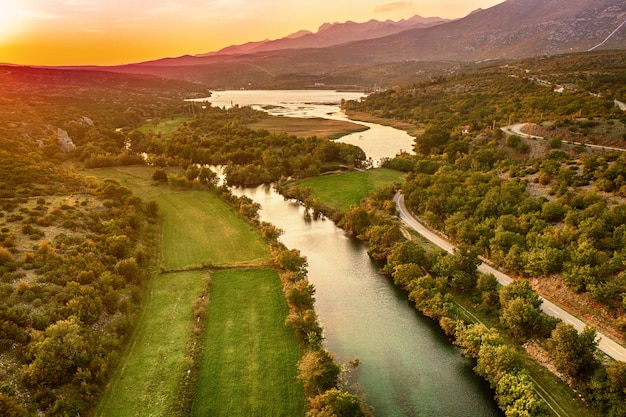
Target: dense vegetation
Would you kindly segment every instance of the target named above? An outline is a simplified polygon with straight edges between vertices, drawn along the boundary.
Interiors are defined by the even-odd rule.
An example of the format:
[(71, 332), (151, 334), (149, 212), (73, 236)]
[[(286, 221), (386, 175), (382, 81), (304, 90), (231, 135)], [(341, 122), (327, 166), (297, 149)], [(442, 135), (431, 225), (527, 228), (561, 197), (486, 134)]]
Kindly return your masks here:
[[(543, 415), (550, 412), (538, 393), (527, 357), (549, 357), (561, 377), (598, 411), (609, 416), (626, 416), (626, 367), (596, 355), (593, 328), (581, 333), (542, 314), (536, 291), (546, 292), (616, 338), (626, 333), (626, 187), (625, 154), (601, 151), (567, 141), (624, 146), (626, 116), (612, 100), (626, 101), (624, 52), (601, 52), (592, 54), (498, 63), (371, 95), (360, 102), (345, 103), (345, 108), (421, 128), (413, 155), (403, 154), (386, 162), (387, 167), (407, 173), (402, 189), (410, 208), (426, 222), (462, 246), (454, 255), (426, 252), (406, 236), (394, 220), (393, 184), (380, 187), (359, 204), (324, 207), (322, 200), (342, 182), (326, 178), (306, 184), (310, 189), (282, 188), (286, 194), (303, 199), (316, 213), (327, 209), (339, 224), (369, 243), (369, 251), (424, 314), (436, 319), (466, 354), (476, 360), (476, 371), (490, 382), (506, 415)], [(206, 93), (193, 84), (124, 75), (5, 67), (0, 76), (0, 268), (0, 411), (9, 416), (33, 415), (38, 409), (47, 415), (73, 415), (88, 412), (115, 367), (136, 323), (153, 259), (158, 204), (138, 198), (118, 182), (84, 179), (62, 168), (74, 164), (88, 168), (151, 163), (154, 182), (205, 193), (214, 192), (256, 227), (272, 246), (270, 266), (277, 270), (287, 304), (287, 322), (294, 330), (302, 352), (297, 373), (309, 402), (307, 416), (364, 415), (359, 398), (337, 389), (340, 370), (322, 344), (322, 331), (313, 307), (315, 289), (306, 281), (306, 259), (277, 243), (280, 230), (258, 221), (258, 205), (215, 185), (215, 176), (205, 165), (225, 165), (229, 184), (247, 185), (317, 176), (322, 172), (368, 165), (361, 149), (316, 137), (300, 138), (293, 135), (251, 128), (262, 116), (247, 108), (218, 109), (181, 100)], [(515, 284), (501, 289), (494, 278), (476, 273), (478, 254), (520, 278)], [(220, 260), (193, 263), (164, 254), (165, 269), (179, 277), (198, 278), (187, 270), (228, 265)], [(536, 122), (533, 132), (551, 138), (545, 142), (504, 135), (497, 127), (515, 122)], [(181, 410), (191, 410), (193, 380), (181, 380)], [(355, 173), (346, 183), (370, 189), (371, 174)], [(198, 367), (201, 355), (192, 349), (189, 360)], [(324, 181), (327, 189), (318, 194), (312, 190)], [(163, 200), (171, 213), (180, 205)], [(476, 311), (475, 316), (460, 307), (464, 303)], [(579, 403), (581, 412), (594, 415)]]
[[(202, 106), (184, 103), (181, 98), (205, 94), (196, 85), (155, 79), (103, 73), (6, 68), (0, 75), (5, 87), (0, 94), (2, 190), (0, 273), (2, 284), (0, 363), (0, 408), (6, 416), (47, 415), (72, 415), (89, 413), (118, 363), (144, 305), (144, 296), (147, 288), (172, 297), (183, 287), (167, 290), (165, 283), (154, 278), (148, 280), (155, 262), (159, 205), (141, 200), (114, 180), (83, 179), (71, 171), (59, 167), (78, 163), (88, 167), (145, 163), (144, 158), (131, 150), (137, 138), (158, 142), (175, 131), (187, 129), (192, 118), (199, 124), (191, 126), (209, 142), (208, 135), (217, 135), (218, 141), (232, 135), (237, 146), (250, 140), (269, 140), (279, 155), (293, 154), (285, 173), (316, 172), (306, 164), (322, 167), (319, 159), (304, 160), (303, 154), (315, 154), (326, 162), (359, 164), (363, 154), (358, 148), (338, 146), (315, 137), (302, 142), (300, 138), (283, 134), (269, 136), (267, 131), (257, 133), (239, 125), (236, 118), (248, 118), (249, 109), (205, 109), (206, 118), (196, 116)], [(349, 409), (353, 416), (364, 414), (359, 398), (336, 389), (340, 369), (321, 345), (321, 332), (313, 307), (313, 291), (304, 278), (306, 262), (298, 253), (276, 245), (279, 231), (267, 224), (258, 224), (257, 205), (213, 186), (214, 175), (174, 152), (157, 156), (171, 165), (184, 167), (180, 174), (164, 174), (173, 189), (188, 188), (215, 189), (236, 211), (226, 210), (230, 217), (241, 215), (258, 225), (262, 233), (273, 242), (275, 262), (285, 293), (287, 322), (300, 340), (302, 360), (297, 368), (294, 361), (290, 373), (300, 377), (289, 384), (304, 387), (311, 415)], [(158, 398), (142, 395), (157, 392), (149, 389), (122, 403), (138, 405), (145, 401), (159, 413), (190, 413), (195, 383), (175, 364), (172, 377), (150, 372), (145, 375), (176, 389)], [(196, 289), (205, 287), (197, 272), (175, 272), (190, 267), (166, 252), (162, 262), (180, 284), (185, 280), (196, 284), (183, 301), (195, 315), (207, 307), (196, 298)], [(183, 367), (191, 363), (200, 364), (203, 329), (195, 325), (193, 349), (183, 343)], [(201, 248), (217, 256), (225, 250), (236, 256), (243, 254), (224, 243), (236, 245), (238, 241), (210, 241)], [(223, 265), (225, 257), (191, 265), (191, 269)], [(160, 201), (169, 213), (176, 212), (181, 204), (173, 198)], [(304, 397), (301, 387), (296, 401), (287, 404), (303, 412)], [(177, 320), (183, 325), (196, 322), (195, 317), (182, 311)], [(268, 258), (267, 246), (254, 258), (254, 262)], [(172, 392), (182, 409), (172, 410)], [(166, 354), (148, 341), (150, 352)], [(161, 363), (149, 365), (152, 370), (164, 369)], [(124, 376), (139, 375), (128, 367)], [(167, 304), (159, 300), (151, 312)], [(154, 194), (146, 193), (141, 197), (154, 198)], [(344, 159), (333, 159), (342, 151)]]
[[(116, 364), (125, 340), (132, 331), (142, 294), (141, 286), (146, 277), (145, 269), (154, 250), (150, 236), (157, 211), (156, 207), (132, 196), (129, 190), (109, 181), (100, 184), (91, 181), (79, 188), (70, 188), (75, 194), (34, 195), (27, 197), (4, 198), (2, 202), (0, 264), (2, 295), (0, 345), (2, 360), (2, 405), (9, 415), (26, 415), (36, 407), (50, 415), (74, 414), (83, 412), (97, 396)], [(70, 176), (63, 185), (69, 187), (76, 183), (76, 179)], [(14, 178), (4, 177), (12, 182)]]
[[(394, 189), (382, 189), (341, 217), (339, 223), (370, 243), (370, 256), (386, 264), (396, 283), (408, 290), (418, 309), (438, 320), (468, 355), (477, 359), (477, 372), (490, 381), (504, 409), (513, 410), (525, 401), (514, 399), (512, 387), (529, 385), (520, 362), (504, 341), (510, 338), (521, 344), (531, 340), (550, 356), (561, 375), (601, 413), (624, 416), (624, 363), (601, 361), (595, 354), (595, 332), (591, 328), (579, 335), (570, 325), (555, 323), (540, 312), (540, 304), (528, 282), (619, 339), (624, 337), (626, 302), (624, 219), (624, 154), (571, 145), (557, 137), (542, 142), (513, 136), (505, 138), (495, 127), (507, 124), (511, 120), (546, 122), (569, 128), (624, 125), (624, 112), (614, 105), (612, 97), (623, 98), (623, 84), (611, 82), (623, 76), (626, 59), (624, 52), (594, 54), (594, 68), (584, 67), (581, 56), (528, 61), (489, 67), (481, 71), (434, 79), (429, 82), (375, 94), (362, 101), (345, 103), (345, 107), (426, 127), (416, 140), (415, 155), (402, 155), (386, 162), (386, 166), (409, 173), (402, 187), (408, 206), (428, 224), (462, 246), (454, 256), (444, 255), (429, 259), (409, 245), (389, 217), (389, 203)], [(471, 297), (478, 308), (487, 311), (506, 335), (503, 339), (485, 328), (458, 323), (461, 315), (449, 295), (454, 293)], [(478, 254), (488, 258), (499, 267), (523, 279), (499, 291), (495, 279), (475, 274)], [(554, 83), (571, 83), (563, 94), (553, 91)], [(540, 413), (530, 398), (526, 405), (531, 416)], [(592, 135), (585, 135), (589, 142), (598, 142)], [(612, 145), (624, 139), (615, 135)]]

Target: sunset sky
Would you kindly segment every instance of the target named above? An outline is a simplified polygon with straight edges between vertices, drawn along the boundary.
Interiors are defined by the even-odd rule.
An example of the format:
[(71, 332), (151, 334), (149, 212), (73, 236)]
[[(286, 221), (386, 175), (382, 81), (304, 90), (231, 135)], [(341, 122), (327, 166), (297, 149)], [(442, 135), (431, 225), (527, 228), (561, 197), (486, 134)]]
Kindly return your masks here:
[(138, 62), (172, 56), (191, 55), (215, 51), (227, 46), (246, 42), (280, 38), (302, 29), (316, 31), (321, 24), (328, 22), (407, 19), (415, 15), (454, 18), (465, 16), (477, 8), (490, 8), (504, 0), (424, 0), (388, 2), (384, 0), (117, 0), (0, 0), (0, 62), (31, 65), (111, 65)]

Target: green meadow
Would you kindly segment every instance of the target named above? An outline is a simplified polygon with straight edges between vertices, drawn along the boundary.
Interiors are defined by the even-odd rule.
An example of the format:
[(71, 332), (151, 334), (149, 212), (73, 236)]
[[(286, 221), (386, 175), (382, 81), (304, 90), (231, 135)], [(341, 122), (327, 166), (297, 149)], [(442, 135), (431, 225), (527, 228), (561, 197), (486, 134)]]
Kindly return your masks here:
[(295, 334), (284, 322), (288, 311), (277, 272), (270, 269), (251, 270), (228, 270), (215, 273), (212, 279), (210, 301), (208, 306), (206, 335), (199, 377), (192, 413), (193, 417), (216, 416), (233, 417), (262, 416), (302, 416), (304, 412), (304, 392), (300, 384), (293, 383), (297, 380), (297, 364), (300, 354)]
[(151, 178), (154, 168), (144, 167), (120, 167), (93, 171), (99, 178), (112, 178), (133, 191), (136, 195), (147, 200), (155, 200), (158, 204), (163, 217), (162, 248), (162, 267), (167, 270), (196, 268), (209, 265), (216, 266), (252, 265), (267, 261), (269, 257), (269, 248), (258, 232), (241, 218), (238, 213), (212, 193), (202, 190), (174, 190), (165, 185), (155, 185)]
[(192, 312), (193, 303), (210, 287), (205, 339), (197, 342), (203, 344), (199, 376), (195, 388), (194, 415), (228, 416), (263, 415), (304, 415), (305, 403), (303, 389), (296, 377), (299, 347), (293, 330), (285, 325), (287, 306), (277, 272), (266, 268), (271, 255), (268, 247), (257, 230), (211, 192), (200, 190), (175, 190), (165, 185), (155, 185), (151, 178), (154, 169), (146, 167), (121, 167), (89, 171), (90, 175), (103, 179), (110, 178), (129, 188), (138, 196), (158, 203), (162, 219), (160, 269), (178, 272), (156, 274), (149, 283), (143, 308), (136, 330), (96, 411), (95, 416), (170, 416), (178, 406), (182, 378), (194, 364), (186, 354), (189, 341), (193, 339), (194, 316)]
[(207, 285), (209, 273), (200, 271), (168, 274), (159, 274), (150, 281), (142, 313), (130, 343), (117, 368), (94, 415), (103, 417), (152, 416), (169, 416), (178, 394), (178, 381), (190, 365), (184, 356), (192, 325), (192, 302), (200, 296)]
[(305, 188), (311, 187), (311, 197), (317, 197), (323, 205), (333, 208), (337, 208), (343, 211), (347, 211), (352, 206), (359, 205), (361, 199), (369, 192), (379, 187), (392, 183), (401, 181), (404, 173), (397, 171), (384, 168), (380, 168), (366, 171), (355, 171), (309, 178), (296, 183), (297, 186)]
[(180, 116), (178, 117), (174, 117), (167, 119), (155, 119), (151, 122), (147, 123), (140, 127), (135, 130), (145, 134), (151, 131), (155, 133), (163, 136), (167, 136), (171, 134), (176, 131), (181, 124), (191, 119), (191, 117), (185, 116)]

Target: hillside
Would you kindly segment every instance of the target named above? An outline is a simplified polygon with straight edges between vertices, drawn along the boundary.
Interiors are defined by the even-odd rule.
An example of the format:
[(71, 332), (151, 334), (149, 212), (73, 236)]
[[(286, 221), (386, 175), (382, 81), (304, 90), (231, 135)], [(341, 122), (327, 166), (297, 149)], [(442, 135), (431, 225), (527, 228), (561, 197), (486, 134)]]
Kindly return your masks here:
[(409, 24), (411, 20), (403, 22), (367, 22), (358, 24), (351, 22), (322, 26), (317, 33), (230, 47), (217, 53), (166, 59), (124, 66), (103, 68), (109, 71), (149, 74), (199, 83), (211, 88), (309, 88), (315, 85), (331, 88), (366, 88), (385, 87), (417, 81), (477, 61), (543, 56), (586, 51), (595, 47), (602, 50), (623, 49), (626, 44), (626, 25), (620, 27), (626, 20), (626, 4), (620, 0), (548, 0), (508, 0), (488, 9), (475, 11), (464, 18), (448, 22), (428, 21)]

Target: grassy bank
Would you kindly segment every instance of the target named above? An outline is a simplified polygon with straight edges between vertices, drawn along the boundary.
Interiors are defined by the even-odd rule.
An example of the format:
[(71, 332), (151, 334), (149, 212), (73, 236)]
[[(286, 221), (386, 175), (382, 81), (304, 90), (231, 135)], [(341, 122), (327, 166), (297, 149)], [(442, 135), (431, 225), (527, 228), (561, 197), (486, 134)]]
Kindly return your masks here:
[(278, 275), (274, 270), (235, 270), (221, 271), (215, 274), (212, 281), (210, 302), (208, 307), (206, 336), (192, 416), (296, 416), (304, 414), (304, 394), (301, 385), (296, 383), (296, 365), (300, 355), (294, 332), (284, 324), (287, 309)]
[(309, 178), (295, 183), (295, 185), (305, 188), (311, 188), (311, 197), (318, 198), (325, 206), (345, 211), (354, 205), (358, 205), (361, 199), (367, 195), (367, 193), (381, 186), (401, 181), (404, 174), (398, 171), (382, 168), (365, 171), (354, 171), (345, 173)]

